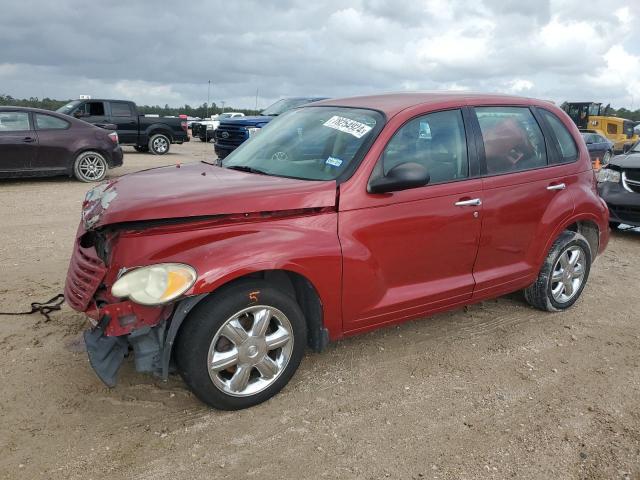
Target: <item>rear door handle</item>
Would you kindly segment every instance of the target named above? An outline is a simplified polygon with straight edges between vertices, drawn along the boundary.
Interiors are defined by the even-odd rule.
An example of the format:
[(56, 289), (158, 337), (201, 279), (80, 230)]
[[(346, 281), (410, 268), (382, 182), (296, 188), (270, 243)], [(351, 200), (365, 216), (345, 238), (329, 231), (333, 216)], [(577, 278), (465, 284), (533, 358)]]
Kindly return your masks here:
[(557, 184), (553, 184), (546, 187), (546, 189), (551, 191), (558, 190), (565, 190), (566, 188), (566, 184), (564, 183), (561, 183)]
[(31, 143), (35, 142), (35, 138), (31, 137), (25, 137), (23, 140), (24, 143)]
[(482, 201), (478, 198), (474, 198), (476, 199), (462, 200), (454, 203), (455, 206), (482, 206)]

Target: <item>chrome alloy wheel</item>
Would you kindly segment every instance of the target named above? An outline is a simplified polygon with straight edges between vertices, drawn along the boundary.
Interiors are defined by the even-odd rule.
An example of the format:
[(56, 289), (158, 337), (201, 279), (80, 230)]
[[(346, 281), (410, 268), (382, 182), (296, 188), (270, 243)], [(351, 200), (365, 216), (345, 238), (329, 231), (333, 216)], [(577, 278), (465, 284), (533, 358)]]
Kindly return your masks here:
[(165, 153), (168, 149), (168, 142), (166, 138), (162, 136), (158, 136), (160, 137), (155, 138), (152, 143), (154, 151), (155, 151), (159, 153)]
[(85, 155), (80, 161), (78, 165), (78, 169), (83, 177), (89, 180), (98, 180), (102, 178), (105, 172), (106, 167), (102, 158), (96, 155)]
[(249, 396), (261, 392), (272, 384), (282, 373), (289, 362), (293, 348), (294, 338), (291, 323), (283, 313), (274, 307), (260, 305), (246, 308), (231, 316), (216, 333), (210, 345), (207, 359), (209, 376), (216, 387), (223, 392), (232, 396)]
[(585, 265), (586, 257), (584, 251), (579, 246), (573, 246), (562, 252), (554, 266), (551, 281), (551, 292), (555, 301), (559, 303), (565, 303), (572, 299), (578, 292), (584, 280), (586, 270)]

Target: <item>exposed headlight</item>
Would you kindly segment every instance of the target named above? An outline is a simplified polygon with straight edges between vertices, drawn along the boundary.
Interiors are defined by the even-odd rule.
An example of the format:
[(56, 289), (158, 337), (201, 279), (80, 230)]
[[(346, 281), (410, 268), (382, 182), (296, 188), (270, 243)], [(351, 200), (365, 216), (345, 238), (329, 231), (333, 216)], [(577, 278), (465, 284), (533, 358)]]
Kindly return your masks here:
[(114, 283), (111, 289), (112, 296), (123, 298), (128, 298), (137, 303), (144, 305), (156, 305), (163, 304), (175, 299), (187, 291), (194, 283), (197, 277), (196, 271), (190, 265), (175, 263), (163, 263), (139, 268), (126, 273)]
[(601, 183), (603, 182), (607, 182), (620, 183), (621, 175), (619, 171), (608, 168), (602, 168), (597, 172), (596, 177), (597, 181)]
[(262, 128), (256, 127), (248, 127), (247, 130), (249, 134), (249, 137), (251, 137), (259, 133), (261, 129)]

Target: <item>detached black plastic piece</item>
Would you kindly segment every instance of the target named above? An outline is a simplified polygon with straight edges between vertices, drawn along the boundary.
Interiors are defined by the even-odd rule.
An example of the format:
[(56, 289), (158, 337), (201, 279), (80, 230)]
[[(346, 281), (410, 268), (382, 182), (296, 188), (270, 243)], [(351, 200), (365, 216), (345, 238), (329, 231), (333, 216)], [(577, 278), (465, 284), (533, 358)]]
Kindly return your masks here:
[(113, 337), (105, 336), (100, 324), (99, 326), (92, 330), (86, 330), (84, 333), (84, 339), (90, 363), (99, 379), (106, 385), (111, 388), (115, 386), (117, 382), (117, 373), (128, 351), (128, 343), (125, 337)]

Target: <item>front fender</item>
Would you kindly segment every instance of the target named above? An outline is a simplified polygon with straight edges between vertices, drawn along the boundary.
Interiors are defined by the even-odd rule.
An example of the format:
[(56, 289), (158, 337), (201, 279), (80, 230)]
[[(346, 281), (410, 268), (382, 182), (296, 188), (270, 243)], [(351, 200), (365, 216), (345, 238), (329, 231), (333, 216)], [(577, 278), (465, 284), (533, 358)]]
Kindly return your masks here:
[(131, 268), (165, 262), (177, 262), (189, 264), (195, 268), (199, 278), (185, 296), (210, 294), (231, 281), (250, 274), (267, 270), (287, 270), (303, 276), (313, 285), (323, 306), (324, 325), (329, 331), (330, 339), (338, 338), (342, 332), (341, 309), (341, 281), (342, 263), (341, 250), (337, 234), (337, 212), (325, 212), (321, 213), (237, 223), (208, 226), (201, 224), (187, 224), (121, 233), (113, 251), (107, 285), (114, 281), (120, 268)]

